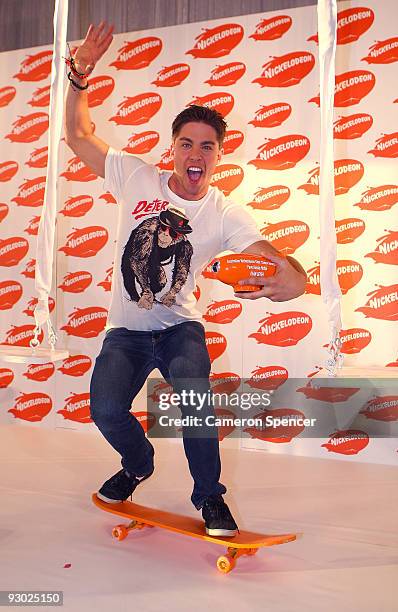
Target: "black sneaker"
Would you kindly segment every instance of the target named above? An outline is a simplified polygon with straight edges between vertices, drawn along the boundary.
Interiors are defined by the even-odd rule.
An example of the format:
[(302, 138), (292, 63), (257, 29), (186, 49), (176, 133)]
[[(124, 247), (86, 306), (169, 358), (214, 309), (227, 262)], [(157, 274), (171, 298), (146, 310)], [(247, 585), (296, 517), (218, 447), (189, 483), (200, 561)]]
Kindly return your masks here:
[(236, 523), (227, 505), (220, 494), (206, 498), (202, 507), (202, 516), (205, 521), (206, 533), (212, 536), (227, 536), (232, 537), (236, 535), (238, 528)]
[(134, 475), (130, 475), (126, 470), (122, 469), (104, 483), (97, 493), (98, 498), (108, 503), (119, 503), (126, 500), (127, 498), (131, 496), (138, 484), (151, 476), (152, 472), (142, 477), (137, 477)]

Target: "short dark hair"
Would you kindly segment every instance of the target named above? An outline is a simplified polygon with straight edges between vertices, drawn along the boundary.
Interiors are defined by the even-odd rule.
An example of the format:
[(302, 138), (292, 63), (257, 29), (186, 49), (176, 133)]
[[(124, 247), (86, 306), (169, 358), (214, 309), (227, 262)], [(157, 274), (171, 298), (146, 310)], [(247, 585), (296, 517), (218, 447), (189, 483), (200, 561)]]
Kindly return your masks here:
[(190, 105), (176, 116), (172, 124), (172, 136), (175, 140), (184, 124), (191, 122), (201, 122), (207, 124), (215, 129), (217, 135), (217, 139), (220, 147), (222, 146), (225, 135), (227, 124), (222, 115), (217, 111), (206, 106)]

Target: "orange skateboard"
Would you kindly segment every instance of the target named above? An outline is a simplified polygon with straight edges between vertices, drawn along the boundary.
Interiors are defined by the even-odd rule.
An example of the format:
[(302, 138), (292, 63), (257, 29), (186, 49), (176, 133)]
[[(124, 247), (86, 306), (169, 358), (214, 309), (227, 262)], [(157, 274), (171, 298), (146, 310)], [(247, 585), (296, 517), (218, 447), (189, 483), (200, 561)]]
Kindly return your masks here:
[(274, 535), (268, 535), (246, 531), (242, 531), (232, 538), (206, 535), (203, 521), (193, 518), (157, 509), (150, 508), (127, 501), (115, 504), (111, 504), (101, 501), (94, 492), (92, 496), (93, 503), (102, 510), (132, 520), (128, 525), (117, 524), (112, 531), (112, 536), (120, 541), (126, 538), (131, 530), (149, 527), (159, 527), (164, 529), (222, 545), (227, 547), (227, 553), (217, 558), (217, 568), (224, 573), (228, 573), (235, 567), (236, 561), (241, 555), (253, 555), (257, 553), (259, 548), (281, 544), (296, 540), (300, 534), (289, 533)]

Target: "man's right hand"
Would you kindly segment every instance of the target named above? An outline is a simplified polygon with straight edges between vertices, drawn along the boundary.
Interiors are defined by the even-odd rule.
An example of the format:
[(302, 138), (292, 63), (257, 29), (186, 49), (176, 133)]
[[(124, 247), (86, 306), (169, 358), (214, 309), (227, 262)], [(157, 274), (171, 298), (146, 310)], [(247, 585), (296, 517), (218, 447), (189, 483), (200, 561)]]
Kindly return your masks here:
[[(65, 135), (67, 143), (77, 156), (99, 176), (104, 177), (105, 173), (105, 161), (109, 145), (94, 134), (89, 113), (88, 100), (88, 91), (84, 88), (87, 83), (86, 76), (82, 79), (73, 74), (71, 83), (67, 90), (65, 106)], [(113, 26), (108, 27), (105, 22), (101, 22), (97, 27), (90, 25), (85, 39), (76, 52), (74, 57), (76, 69), (79, 73), (86, 75), (92, 72), (96, 64), (108, 49), (112, 41)], [(83, 90), (73, 87), (73, 83), (83, 86)]]
[(113, 34), (114, 25), (107, 26), (106, 22), (102, 21), (98, 26), (90, 25), (83, 43), (79, 46), (75, 54), (74, 59), (76, 68), (80, 73), (88, 74), (92, 72), (96, 64), (105, 53), (111, 44), (113, 37), (112, 32)]

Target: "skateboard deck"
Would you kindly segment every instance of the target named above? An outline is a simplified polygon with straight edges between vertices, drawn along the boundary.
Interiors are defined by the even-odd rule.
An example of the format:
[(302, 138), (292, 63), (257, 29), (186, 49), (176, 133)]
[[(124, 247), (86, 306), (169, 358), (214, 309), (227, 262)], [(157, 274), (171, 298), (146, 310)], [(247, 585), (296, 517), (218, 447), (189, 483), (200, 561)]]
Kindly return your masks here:
[(300, 535), (295, 533), (273, 534), (264, 534), (241, 530), (235, 537), (217, 536), (211, 536), (206, 533), (203, 521), (195, 518), (144, 506), (127, 501), (115, 504), (110, 504), (100, 500), (94, 492), (92, 498), (93, 503), (100, 509), (115, 515), (130, 519), (130, 523), (126, 525), (120, 524), (115, 526), (112, 531), (112, 536), (120, 541), (126, 538), (130, 531), (147, 527), (158, 527), (174, 532), (222, 545), (227, 547), (227, 552), (218, 558), (216, 563), (218, 570), (224, 573), (228, 573), (235, 567), (237, 559), (243, 555), (253, 555), (257, 553), (260, 547), (272, 546), (289, 542), (296, 540)]

